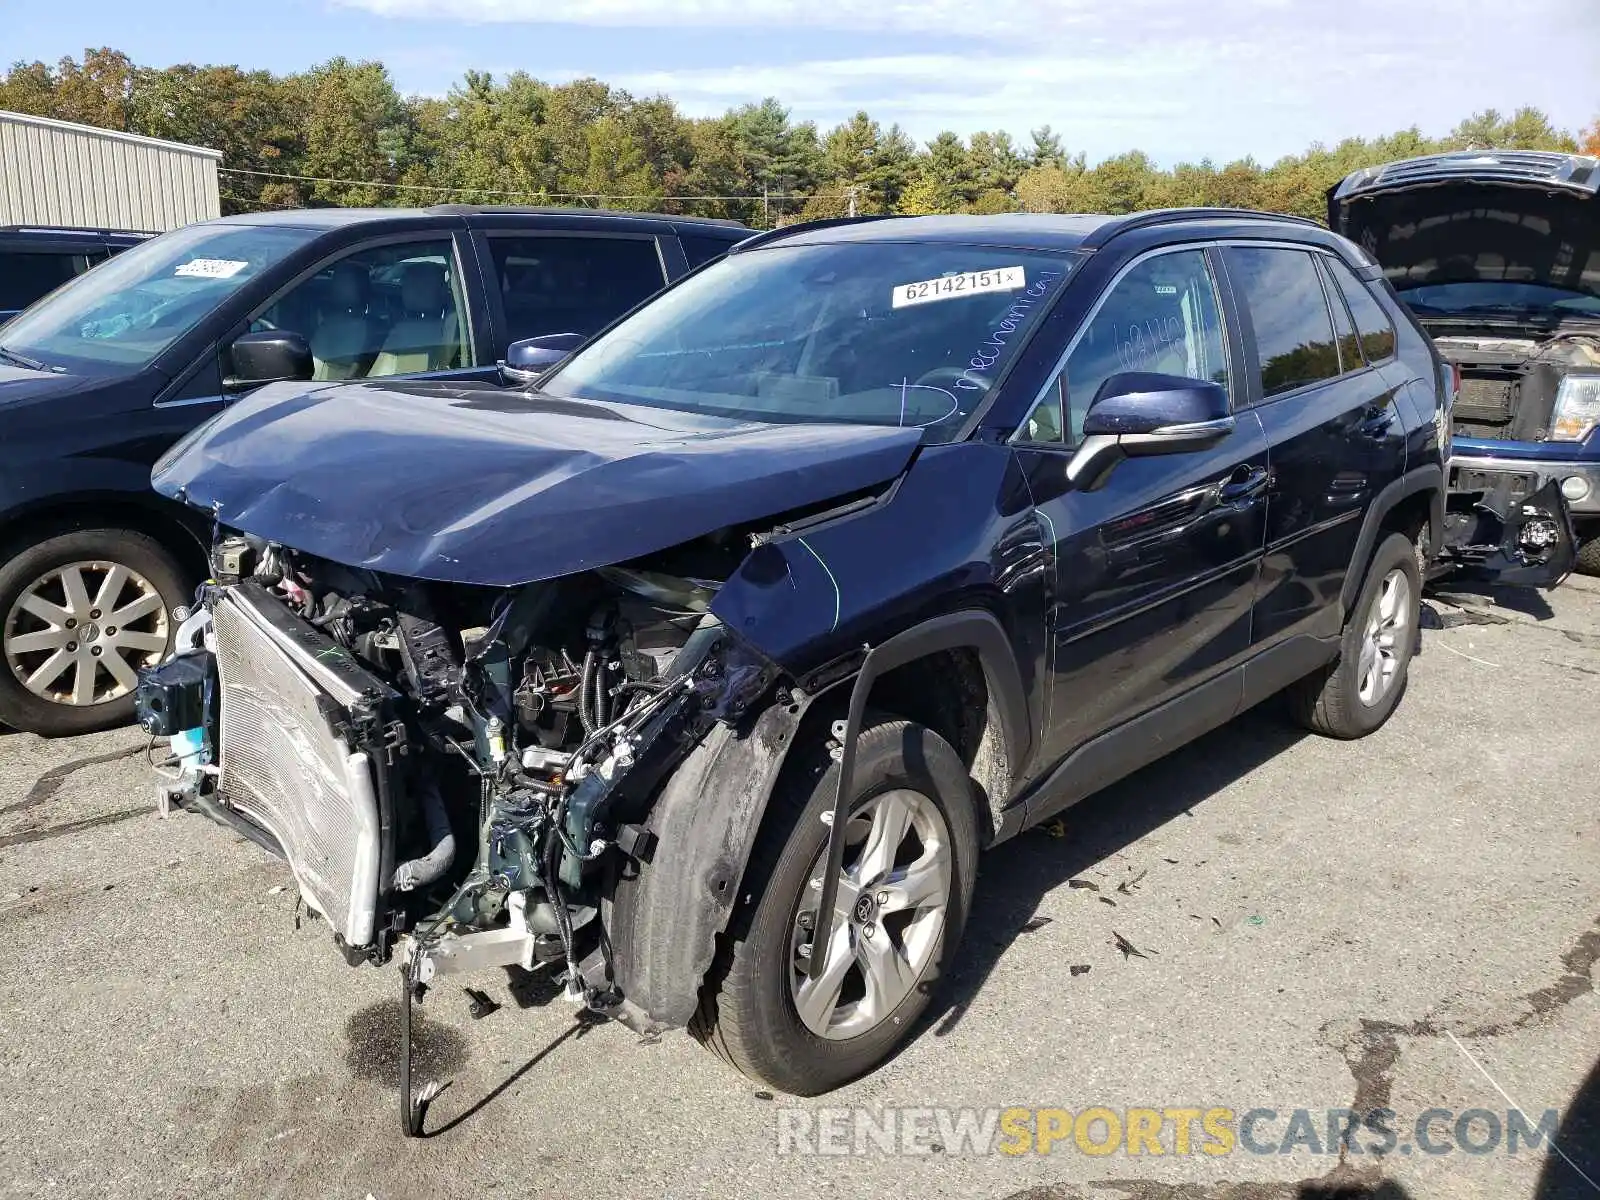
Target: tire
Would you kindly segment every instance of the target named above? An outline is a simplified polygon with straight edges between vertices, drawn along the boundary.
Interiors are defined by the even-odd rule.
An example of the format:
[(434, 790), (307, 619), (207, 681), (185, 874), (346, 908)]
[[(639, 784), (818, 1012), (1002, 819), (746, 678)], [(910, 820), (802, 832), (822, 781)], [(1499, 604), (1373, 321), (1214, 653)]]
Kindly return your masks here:
[[(936, 934), (930, 907), (916, 916), (869, 911), (882, 890), (863, 889), (866, 911), (841, 898), (830, 944), (847, 947), (848, 966), (835, 1004), (812, 1004), (813, 1025), (797, 1009), (796, 944), (805, 937), (799, 922), (820, 870), (837, 783), (837, 767), (824, 752), (780, 783), (753, 851), (743, 891), (747, 899), (731, 925), (707, 979), (689, 1032), (737, 1070), (780, 1091), (805, 1096), (823, 1093), (867, 1073), (888, 1058), (911, 1034), (960, 940), (975, 881), (978, 838), (972, 788), (963, 763), (948, 743), (923, 726), (886, 718), (863, 730), (858, 741), (849, 831), (868, 834), (896, 804), (915, 805), (917, 814), (908, 828), (919, 835), (941, 823), (948, 840), (941, 852), (919, 837), (903, 836), (899, 861), (932, 864), (945, 855), (943, 920)], [(865, 961), (885, 962), (884, 951), (898, 964), (922, 966), (901, 972), (893, 987), (870, 991)], [(861, 867), (866, 844), (847, 843), (846, 874)], [(818, 1012), (838, 1022), (825, 1037), (814, 1027)], [(875, 1004), (873, 998), (897, 996), (898, 1002)]]
[(1586, 540), (1580, 542), (1576, 556), (1576, 570), (1580, 573), (1591, 576), (1600, 576), (1600, 529), (1585, 530), (1588, 535)]
[[(69, 531), (0, 552), (0, 723), (45, 736), (68, 736), (111, 728), (131, 721), (134, 704), (132, 678), (139, 667), (159, 662), (170, 651), (180, 608), (190, 603), (193, 587), (174, 555), (148, 535), (127, 529), (97, 528)], [(128, 615), (123, 626), (113, 626), (93, 604), (115, 588), (109, 602)], [(39, 683), (50, 664), (57, 666), (58, 675)], [(79, 639), (57, 645), (71, 627)], [(66, 581), (77, 576), (76, 603)], [(24, 680), (32, 677), (39, 686), (31, 689)], [(87, 690), (79, 685), (88, 676)]]
[[(1332, 664), (1291, 686), (1288, 693), (1292, 713), (1300, 725), (1325, 736), (1343, 739), (1361, 738), (1377, 730), (1388, 720), (1402, 698), (1419, 636), (1421, 583), (1415, 544), (1397, 532), (1384, 537), (1373, 557), (1361, 592), (1343, 631), (1339, 657)], [(1369, 652), (1368, 640), (1376, 635), (1378, 642)]]

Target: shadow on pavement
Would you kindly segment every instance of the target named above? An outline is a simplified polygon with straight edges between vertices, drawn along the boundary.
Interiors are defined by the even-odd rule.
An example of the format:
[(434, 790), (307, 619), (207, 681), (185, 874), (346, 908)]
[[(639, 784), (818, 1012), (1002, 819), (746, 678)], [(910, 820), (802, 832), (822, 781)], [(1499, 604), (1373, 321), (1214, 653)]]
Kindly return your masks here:
[(1288, 723), (1279, 703), (1270, 700), (1219, 729), (1063, 812), (1066, 836), (1056, 839), (1032, 830), (995, 849), (980, 860), (977, 888), (961, 948), (946, 984), (926, 1017), (939, 1037), (953, 1030), (1009, 945), (1037, 910), (1041, 898), (1073, 877), (1196, 806), (1309, 735)]
[(1568, 1105), (1539, 1179), (1535, 1200), (1575, 1200), (1579, 1197), (1600, 1197), (1600, 1060), (1595, 1065)]

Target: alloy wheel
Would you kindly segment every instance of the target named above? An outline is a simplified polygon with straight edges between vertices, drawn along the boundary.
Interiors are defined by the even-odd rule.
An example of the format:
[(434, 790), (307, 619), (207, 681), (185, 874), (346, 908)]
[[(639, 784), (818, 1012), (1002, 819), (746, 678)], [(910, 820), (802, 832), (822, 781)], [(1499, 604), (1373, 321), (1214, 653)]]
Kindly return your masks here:
[(815, 948), (812, 939), (826, 851), (814, 861), (793, 921), (790, 953), (792, 998), (798, 1015), (810, 1032), (831, 1040), (845, 1040), (868, 1032), (884, 1022), (919, 983), (939, 952), (952, 888), (952, 857), (947, 823), (934, 801), (920, 792), (898, 788), (873, 797), (852, 814), (845, 830), (845, 856), (838, 884), (832, 928), (820, 971), (811, 979), (805, 969)]
[(1385, 576), (1369, 614), (1363, 638), (1358, 667), (1358, 694), (1363, 705), (1372, 708), (1386, 698), (1394, 686), (1409, 647), (1412, 602), (1410, 581), (1403, 569), (1395, 568)]
[(123, 564), (107, 561), (79, 561), (53, 568), (22, 590), (4, 620), (3, 649), (7, 666), (29, 692), (51, 703), (74, 706), (100, 705), (131, 693), (137, 686), (137, 669), (157, 664), (168, 646), (169, 614), (160, 593), (148, 579)]

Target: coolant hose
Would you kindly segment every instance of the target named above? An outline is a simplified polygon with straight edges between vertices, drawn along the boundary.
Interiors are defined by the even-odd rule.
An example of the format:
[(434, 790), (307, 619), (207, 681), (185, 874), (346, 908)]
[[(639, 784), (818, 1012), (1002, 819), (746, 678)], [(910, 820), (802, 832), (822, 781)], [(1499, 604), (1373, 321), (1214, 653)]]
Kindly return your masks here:
[(437, 780), (428, 778), (420, 782), (418, 789), (432, 849), (425, 855), (402, 863), (396, 868), (393, 878), (393, 888), (397, 891), (411, 891), (437, 881), (451, 865), (455, 852), (454, 838)]

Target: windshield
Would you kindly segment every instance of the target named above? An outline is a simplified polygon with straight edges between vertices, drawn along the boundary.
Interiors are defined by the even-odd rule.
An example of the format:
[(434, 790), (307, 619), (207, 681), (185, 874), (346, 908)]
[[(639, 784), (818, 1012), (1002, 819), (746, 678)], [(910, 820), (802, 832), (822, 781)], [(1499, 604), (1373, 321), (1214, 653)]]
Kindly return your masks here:
[(1415, 310), (1433, 314), (1454, 314), (1472, 312), (1544, 313), (1600, 316), (1600, 298), (1590, 293), (1540, 283), (1491, 281), (1465, 281), (1410, 287), (1400, 292), (1406, 303)]
[(168, 346), (254, 278), (318, 235), (317, 231), (275, 226), (196, 224), (164, 235), (120, 254), (55, 291), (0, 328), (0, 347), (51, 366), (93, 374), (121, 373), (145, 367)]
[(732, 255), (669, 291), (583, 350), (541, 386), (557, 397), (631, 403), (772, 422), (839, 422), (923, 427), (933, 441), (952, 438), (1017, 354), (1079, 260), (1075, 255), (999, 247), (897, 243), (844, 243), (828, 245), (780, 246)]

